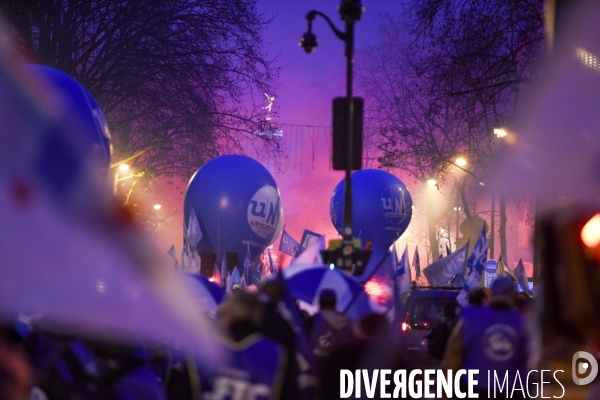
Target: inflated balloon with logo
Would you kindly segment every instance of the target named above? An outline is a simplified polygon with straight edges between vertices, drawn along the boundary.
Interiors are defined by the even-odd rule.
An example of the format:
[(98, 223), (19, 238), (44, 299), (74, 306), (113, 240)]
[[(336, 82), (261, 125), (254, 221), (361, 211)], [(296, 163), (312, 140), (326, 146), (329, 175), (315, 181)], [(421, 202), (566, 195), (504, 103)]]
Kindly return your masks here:
[[(411, 220), (412, 214), (412, 199), (410, 194), (403, 182), (391, 173), (382, 170), (370, 169), (356, 171), (352, 175), (353, 221), (354, 236), (362, 239), (363, 248), (369, 239), (372, 243), (372, 249), (374, 253), (384, 253), (406, 230)], [(333, 224), (341, 236), (344, 222), (345, 180), (342, 180), (335, 188), (331, 198), (330, 207), (330, 215)]]
[(198, 242), (197, 249), (200, 253), (206, 252), (217, 253), (219, 260), (224, 252), (238, 252), (238, 267), (242, 266), (249, 245), (253, 261), (274, 241), (283, 224), (280, 196), (275, 180), (266, 168), (254, 159), (239, 155), (225, 155), (213, 159), (201, 167), (191, 178), (185, 195), (184, 206), (184, 226), (188, 223), (192, 207), (197, 217), (202, 233), (202, 239)]
[(40, 78), (44, 86), (36, 89), (49, 90), (44, 97), (60, 104), (57, 109), (60, 114), (57, 116), (61, 123), (69, 124), (81, 131), (81, 138), (87, 142), (83, 147), (89, 149), (89, 154), (84, 155), (87, 159), (91, 158), (102, 167), (108, 169), (111, 159), (112, 150), (110, 133), (106, 119), (100, 107), (89, 91), (69, 75), (57, 69), (46, 66), (32, 64), (27, 66), (27, 71)]

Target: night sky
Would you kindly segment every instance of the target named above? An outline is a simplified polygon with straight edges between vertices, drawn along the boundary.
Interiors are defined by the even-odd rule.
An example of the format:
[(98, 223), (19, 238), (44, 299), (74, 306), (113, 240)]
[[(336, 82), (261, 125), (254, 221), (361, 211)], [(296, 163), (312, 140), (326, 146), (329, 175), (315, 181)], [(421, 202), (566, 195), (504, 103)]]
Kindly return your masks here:
[[(307, 29), (305, 14), (313, 8), (328, 15), (341, 31), (345, 28), (337, 11), (338, 1), (309, 1), (295, 2), (272, 0), (258, 0), (258, 9), (268, 18), (274, 19), (263, 34), (270, 55), (276, 55), (281, 71), (275, 104), (278, 115), (276, 122), (284, 126), (284, 136), (293, 143), (290, 148), (291, 158), (301, 160), (293, 162), (283, 172), (273, 168), (282, 196), (287, 230), (299, 239), (304, 228), (325, 234), (330, 238), (337, 236), (329, 217), (329, 199), (334, 188), (344, 175), (341, 171), (329, 171), (329, 131), (324, 128), (307, 128), (302, 125), (321, 126), (331, 126), (331, 102), (333, 97), (345, 96), (346, 61), (343, 42), (337, 38), (323, 19), (317, 17), (313, 24), (313, 31), (319, 40), (317, 49), (309, 56), (298, 45), (299, 39)], [(360, 63), (360, 49), (377, 43), (379, 26), (385, 13), (396, 15), (401, 11), (400, 1), (366, 1), (362, 4), (367, 9), (355, 26), (356, 63)], [(303, 143), (301, 154), (297, 154), (299, 140)], [(286, 128), (287, 124), (300, 125)]]

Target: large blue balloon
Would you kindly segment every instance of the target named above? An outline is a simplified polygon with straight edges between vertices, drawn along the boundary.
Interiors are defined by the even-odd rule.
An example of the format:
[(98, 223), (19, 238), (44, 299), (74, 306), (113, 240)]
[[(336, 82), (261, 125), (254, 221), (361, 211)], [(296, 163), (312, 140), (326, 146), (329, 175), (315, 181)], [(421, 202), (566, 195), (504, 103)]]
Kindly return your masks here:
[[(411, 220), (412, 214), (412, 199), (410, 194), (403, 182), (393, 175), (385, 171), (373, 169), (355, 171), (352, 175), (353, 221), (354, 236), (362, 239), (363, 247), (370, 239), (373, 252), (383, 254), (406, 230)], [(342, 180), (336, 187), (332, 195), (330, 205), (330, 216), (335, 227), (341, 236), (344, 222), (345, 180)]]
[(219, 261), (225, 252), (238, 252), (238, 266), (242, 266), (249, 245), (253, 262), (276, 237), (282, 226), (283, 220), (279, 190), (274, 179), (266, 168), (258, 162), (249, 157), (237, 155), (224, 155), (211, 160), (200, 168), (191, 179), (185, 195), (184, 208), (184, 225), (188, 224), (191, 208), (195, 211), (203, 236), (197, 247), (197, 251), (217, 253)]
[(68, 119), (67, 123), (77, 124), (77, 129), (81, 130), (82, 137), (87, 138), (89, 153), (84, 156), (91, 157), (95, 157), (102, 167), (109, 168), (111, 157), (111, 140), (110, 133), (106, 119), (98, 104), (89, 92), (73, 78), (67, 74), (54, 68), (40, 65), (29, 65), (28, 70), (32, 73), (48, 83), (49, 86), (60, 96), (68, 108), (63, 114), (63, 119)]

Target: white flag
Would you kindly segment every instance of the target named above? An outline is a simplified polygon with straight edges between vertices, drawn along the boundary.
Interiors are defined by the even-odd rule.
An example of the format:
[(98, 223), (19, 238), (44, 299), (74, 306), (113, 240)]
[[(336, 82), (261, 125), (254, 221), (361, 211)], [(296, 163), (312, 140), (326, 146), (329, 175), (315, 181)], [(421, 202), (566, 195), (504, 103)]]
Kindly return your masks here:
[(166, 252), (173, 258), (174, 262), (175, 271), (179, 269), (178, 261), (176, 257), (176, 254), (174, 245), (172, 245), (170, 249)]
[(199, 241), (202, 239), (203, 235), (198, 222), (194, 209), (192, 207), (190, 214), (187, 231), (188, 233), (188, 242), (190, 246), (191, 251), (194, 252), (197, 250), (196, 248)]

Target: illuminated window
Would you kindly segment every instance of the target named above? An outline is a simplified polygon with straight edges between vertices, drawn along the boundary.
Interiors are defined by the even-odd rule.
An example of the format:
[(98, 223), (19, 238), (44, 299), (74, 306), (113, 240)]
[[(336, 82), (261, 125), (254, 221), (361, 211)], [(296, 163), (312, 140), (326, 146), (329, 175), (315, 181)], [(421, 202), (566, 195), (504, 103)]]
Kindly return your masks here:
[(589, 52), (584, 49), (580, 47), (576, 49), (576, 56), (580, 61), (583, 65), (596, 71), (600, 72), (600, 62), (597, 56)]

